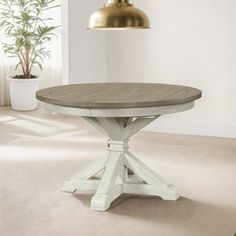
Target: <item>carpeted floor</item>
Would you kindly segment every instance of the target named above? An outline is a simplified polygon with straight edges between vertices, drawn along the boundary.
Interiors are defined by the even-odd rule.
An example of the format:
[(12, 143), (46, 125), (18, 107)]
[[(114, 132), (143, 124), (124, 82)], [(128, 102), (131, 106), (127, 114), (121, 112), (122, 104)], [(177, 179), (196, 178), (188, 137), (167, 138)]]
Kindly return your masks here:
[(91, 162), (104, 155), (106, 147), (103, 137), (80, 119), (73, 117), (64, 117), (47, 113), (40, 109), (36, 111), (24, 113), (14, 112), (5, 107), (0, 109), (0, 236), (130, 236), (233, 236), (236, 231), (236, 139), (228, 139), (204, 137), (165, 134), (141, 132), (132, 139), (131, 149), (169, 181), (178, 187), (181, 198), (177, 202), (164, 201), (159, 198), (150, 198), (131, 196), (123, 196), (115, 202), (110, 210), (104, 213), (90, 210), (91, 194), (87, 193), (66, 194), (59, 191), (63, 180), (77, 173)]

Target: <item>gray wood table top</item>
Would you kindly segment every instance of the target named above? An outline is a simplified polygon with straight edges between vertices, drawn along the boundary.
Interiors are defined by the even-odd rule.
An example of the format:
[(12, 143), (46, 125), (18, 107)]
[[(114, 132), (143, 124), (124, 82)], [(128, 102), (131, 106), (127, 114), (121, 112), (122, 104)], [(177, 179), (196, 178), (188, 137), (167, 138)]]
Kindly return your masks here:
[(174, 105), (182, 104), (192, 102), (201, 97), (201, 92), (199, 89), (183, 86), (164, 84), (136, 83), (93, 83), (91, 84), (79, 84), (60, 86), (39, 90), (36, 95), (37, 99), (46, 103), (68, 107), (89, 108), (97, 108), (101, 109), (112, 108), (135, 108), (152, 107)]

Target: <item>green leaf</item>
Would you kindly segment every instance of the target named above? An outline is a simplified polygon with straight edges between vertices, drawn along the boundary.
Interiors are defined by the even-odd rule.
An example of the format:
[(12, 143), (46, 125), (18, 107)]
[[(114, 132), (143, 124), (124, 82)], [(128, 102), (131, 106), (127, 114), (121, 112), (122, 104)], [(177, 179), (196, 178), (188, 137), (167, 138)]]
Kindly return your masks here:
[(15, 72), (18, 68), (22, 63), (20, 62), (16, 65), (15, 70)]
[(43, 67), (41, 63), (37, 61), (35, 61), (34, 64), (37, 64), (42, 71), (43, 69)]

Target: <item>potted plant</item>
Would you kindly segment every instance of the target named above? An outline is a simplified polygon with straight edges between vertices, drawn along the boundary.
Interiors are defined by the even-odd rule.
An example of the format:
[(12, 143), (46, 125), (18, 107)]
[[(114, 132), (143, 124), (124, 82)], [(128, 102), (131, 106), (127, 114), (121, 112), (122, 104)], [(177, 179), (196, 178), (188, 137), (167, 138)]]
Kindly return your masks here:
[(2, 44), (4, 53), (11, 58), (15, 58), (16, 62), (15, 70), (19, 70), (21, 71), (19, 75), (11, 76), (8, 77), (10, 90), (11, 108), (15, 110), (27, 111), (36, 109), (38, 105), (36, 98), (36, 92), (39, 88), (39, 84), (40, 76), (32, 74), (33, 68), (38, 66), (42, 71), (42, 63), (44, 59), (50, 57), (50, 52), (46, 48), (47, 42), (51, 40), (54, 35), (55, 37), (54, 31), (58, 26), (47, 25), (52, 18), (49, 18), (44, 15), (46, 11), (52, 8), (58, 7), (60, 5), (56, 5), (55, 0), (0, 0), (0, 29), (4, 32), (6, 42)]

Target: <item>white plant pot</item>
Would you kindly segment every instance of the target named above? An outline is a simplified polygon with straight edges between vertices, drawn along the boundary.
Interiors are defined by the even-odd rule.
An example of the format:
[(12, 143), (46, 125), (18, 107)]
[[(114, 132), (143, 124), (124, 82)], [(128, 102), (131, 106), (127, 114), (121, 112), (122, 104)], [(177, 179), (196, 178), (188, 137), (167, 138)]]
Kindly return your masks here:
[(22, 111), (29, 111), (34, 110), (38, 108), (38, 102), (36, 98), (36, 93), (39, 89), (39, 85), (40, 77), (32, 79), (17, 79), (10, 77), (8, 77), (10, 92), (10, 94), (11, 106), (13, 110)]

